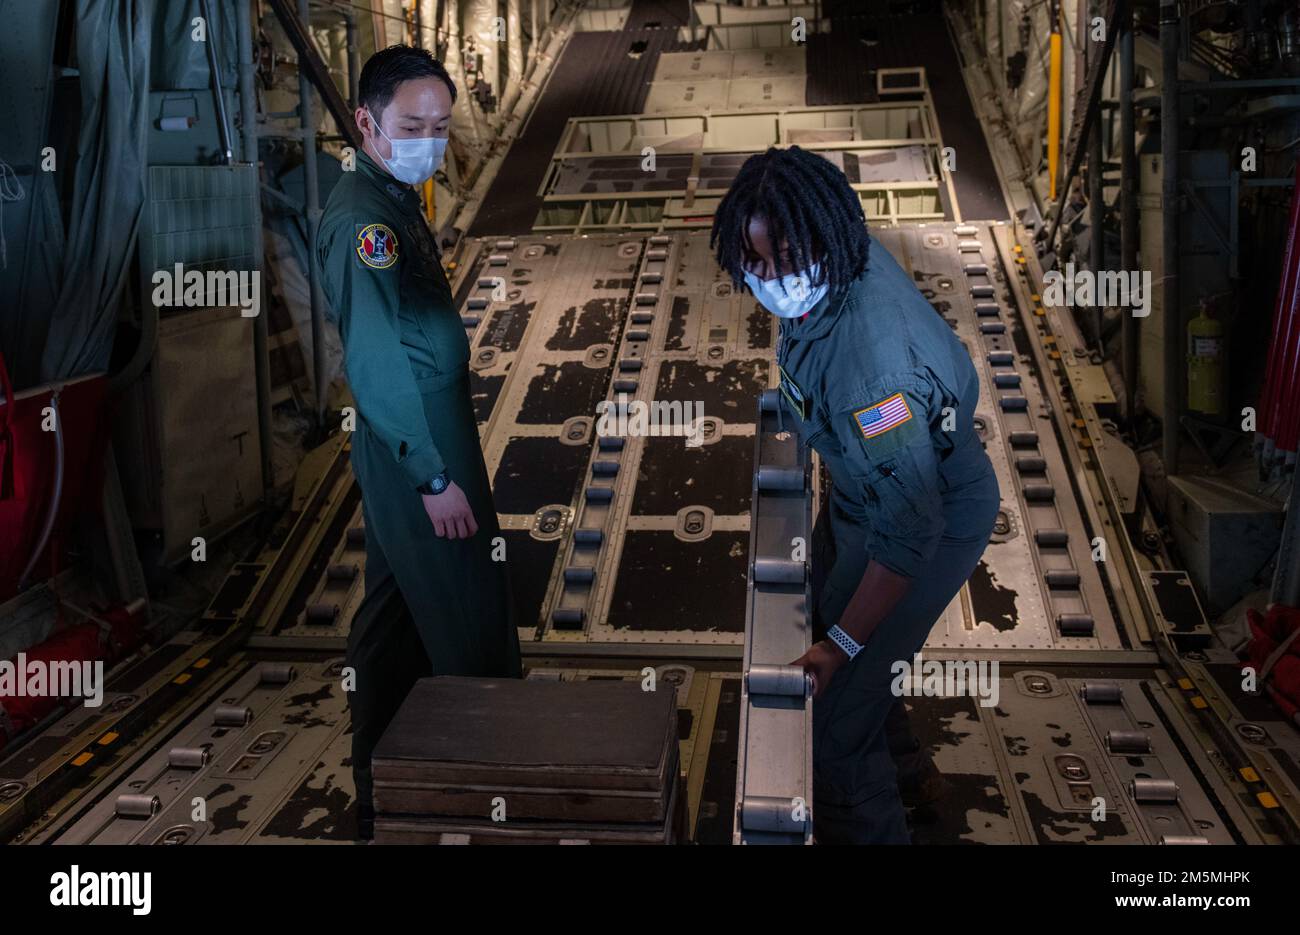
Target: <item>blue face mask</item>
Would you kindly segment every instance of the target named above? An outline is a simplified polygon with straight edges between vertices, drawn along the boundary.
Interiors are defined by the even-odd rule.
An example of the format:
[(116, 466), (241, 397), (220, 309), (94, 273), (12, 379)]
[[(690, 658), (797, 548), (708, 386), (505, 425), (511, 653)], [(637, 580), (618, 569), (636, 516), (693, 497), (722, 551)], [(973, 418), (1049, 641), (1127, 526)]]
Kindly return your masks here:
[(776, 316), (783, 318), (798, 318), (809, 312), (828, 292), (828, 283), (812, 286), (820, 271), (820, 264), (814, 263), (804, 271), (788, 274), (777, 279), (762, 281), (748, 271), (744, 272), (744, 280), (759, 303)]

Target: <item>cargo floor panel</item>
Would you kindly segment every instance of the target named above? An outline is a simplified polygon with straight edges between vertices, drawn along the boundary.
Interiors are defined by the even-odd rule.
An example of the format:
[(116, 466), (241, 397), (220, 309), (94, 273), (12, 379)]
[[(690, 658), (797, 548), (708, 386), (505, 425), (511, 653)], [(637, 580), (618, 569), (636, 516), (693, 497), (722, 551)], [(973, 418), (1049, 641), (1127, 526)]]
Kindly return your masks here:
[(918, 224), (874, 231), (874, 236), (903, 267), (964, 344), (980, 378), (980, 396), (975, 415), (977, 430), (996, 473), (1003, 503), (993, 536), (972, 578), (946, 610), (926, 643), (931, 649), (1046, 650), (1122, 649), (1103, 580), (1091, 555), (1080, 508), (1032, 358), (1016, 349), (1011, 340), (1023, 333), (989, 224)]
[(748, 512), (752, 470), (753, 440), (748, 436), (725, 435), (710, 444), (689, 446), (683, 438), (645, 438), (638, 467), (639, 472), (632, 510), (637, 515), (673, 515), (686, 506), (704, 506), (719, 514), (739, 515)]
[[(248, 843), (262, 837), (321, 843), (351, 840), (355, 819), (349, 810), (354, 796), (350, 771), (342, 758), (349, 748), (347, 699), (341, 683), (342, 660), (246, 663), (220, 694), (172, 726), (166, 738), (105, 781), (97, 802), (69, 826), (46, 834), (60, 843), (173, 844)], [(200, 800), (205, 817), (195, 820), (195, 799)]]
[(556, 438), (524, 437), (509, 439), (505, 444), (492, 484), (493, 499), (499, 513), (528, 514), (550, 504), (570, 504), (582, 477), (589, 453), (587, 447), (565, 444)]
[[(774, 369), (770, 317), (748, 293), (736, 291), (718, 268), (705, 231), (647, 237), (631, 313), (618, 351), (618, 368), (607, 402), (619, 419), (610, 434), (620, 435), (592, 454), (589, 488), (574, 525), (599, 534), (598, 546), (570, 543), (562, 563), (568, 576), (553, 591), (545, 640), (668, 646), (674, 643), (735, 647), (742, 631), (755, 407), (758, 395), (770, 385)], [(688, 600), (683, 596), (698, 593), (703, 581), (707, 599)]]
[[(629, 531), (625, 537), (618, 575), (609, 610), (608, 625), (615, 630), (650, 631), (738, 632), (743, 631), (748, 533), (717, 531), (701, 542), (684, 542), (668, 531)], [(665, 587), (667, 577), (691, 586)]]
[(718, 365), (669, 358), (661, 364), (654, 396), (659, 401), (676, 401), (702, 404), (703, 415), (720, 418), (729, 423), (753, 421), (753, 408), (759, 392), (767, 388), (771, 365), (768, 360), (752, 359), (734, 360)]
[[(1186, 740), (1168, 732), (1150, 696), (1162, 692), (1154, 680), (1128, 677), (1094, 679), (1067, 677), (1049, 670), (1023, 669), (997, 680), (998, 696), (914, 697), (907, 699), (914, 730), (953, 789), (937, 802), (912, 809), (909, 816), (917, 843), (1160, 843), (1162, 837), (1205, 837), (1212, 843), (1231, 843), (1234, 837), (1198, 779), (1199, 766), (1187, 762)], [(1086, 700), (1083, 686), (1100, 682), (1115, 686), (1118, 692), (1113, 701)]]

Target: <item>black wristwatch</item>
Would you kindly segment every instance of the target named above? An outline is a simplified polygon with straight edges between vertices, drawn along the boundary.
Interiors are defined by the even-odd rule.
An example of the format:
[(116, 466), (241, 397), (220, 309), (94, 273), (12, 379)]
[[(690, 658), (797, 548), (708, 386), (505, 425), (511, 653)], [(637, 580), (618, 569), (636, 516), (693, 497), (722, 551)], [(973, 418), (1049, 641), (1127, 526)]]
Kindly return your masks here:
[(430, 480), (417, 487), (417, 491), (423, 495), (435, 495), (443, 493), (449, 487), (450, 483), (447, 470), (445, 468), (442, 472), (436, 475)]

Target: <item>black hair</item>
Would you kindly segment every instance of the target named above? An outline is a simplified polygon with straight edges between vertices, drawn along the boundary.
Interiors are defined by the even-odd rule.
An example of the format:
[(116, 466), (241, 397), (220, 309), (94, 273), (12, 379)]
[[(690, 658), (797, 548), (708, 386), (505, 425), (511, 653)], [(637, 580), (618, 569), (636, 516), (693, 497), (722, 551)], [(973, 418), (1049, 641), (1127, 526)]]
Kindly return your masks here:
[(359, 105), (367, 108), (377, 121), (381, 119), (382, 112), (391, 101), (399, 84), (409, 80), (433, 77), (441, 79), (449, 88), (453, 103), (457, 96), (457, 89), (445, 67), (429, 50), (403, 45), (393, 45), (375, 53), (366, 62), (359, 77), (358, 90)]
[(765, 220), (775, 255), (777, 277), (783, 276), (780, 246), (785, 241), (796, 269), (804, 270), (815, 261), (820, 262), (819, 276), (812, 286), (828, 282), (831, 294), (839, 291), (866, 271), (870, 241), (861, 202), (840, 169), (821, 156), (794, 145), (783, 149), (771, 148), (746, 160), (716, 210), (709, 245), (715, 247), (718, 265), (729, 274), (736, 289), (742, 284), (746, 256), (754, 251), (747, 228), (754, 216)]

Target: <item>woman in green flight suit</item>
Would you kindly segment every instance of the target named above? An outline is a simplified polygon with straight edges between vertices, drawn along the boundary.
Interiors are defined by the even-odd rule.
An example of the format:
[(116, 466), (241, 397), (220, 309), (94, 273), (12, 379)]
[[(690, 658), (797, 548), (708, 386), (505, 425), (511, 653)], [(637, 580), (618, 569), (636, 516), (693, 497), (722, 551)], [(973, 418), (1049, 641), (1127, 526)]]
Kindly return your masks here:
[(798, 661), (815, 679), (813, 832), (820, 843), (909, 843), (905, 817), (897, 786), (889, 733), (910, 732), (901, 700), (890, 691), (895, 660), (912, 661), (937, 619), (973, 571), (988, 541), (1000, 501), (993, 467), (972, 427), (980, 384), (965, 348), (895, 260), (868, 233), (860, 201), (840, 170), (819, 156), (795, 146), (755, 155), (745, 162), (718, 208), (711, 235), (719, 263), (738, 288), (743, 281), (762, 305), (781, 318), (777, 357), (784, 403), (803, 423), (803, 434), (829, 469), (833, 487), (826, 510), (836, 553), (831, 568), (814, 569), (814, 580), (824, 574), (816, 614), (826, 634)]
[(433, 175), (445, 149), (456, 89), (442, 66), (425, 50), (396, 45), (372, 56), (361, 71), (356, 119), (364, 137), (364, 151), (333, 190), (321, 220), (316, 247), (323, 289), (337, 318), (345, 352), (345, 370), (359, 415), (352, 441), (351, 463), (362, 493), (366, 540), (366, 594), (352, 622), (346, 661), (356, 674), (351, 696), (353, 765), (362, 837), (373, 830), (371, 752), (416, 679), (430, 675), (519, 677), (521, 666), (496, 513), (479, 440), (468, 380), (469, 345), (433, 240), (412, 187)]

